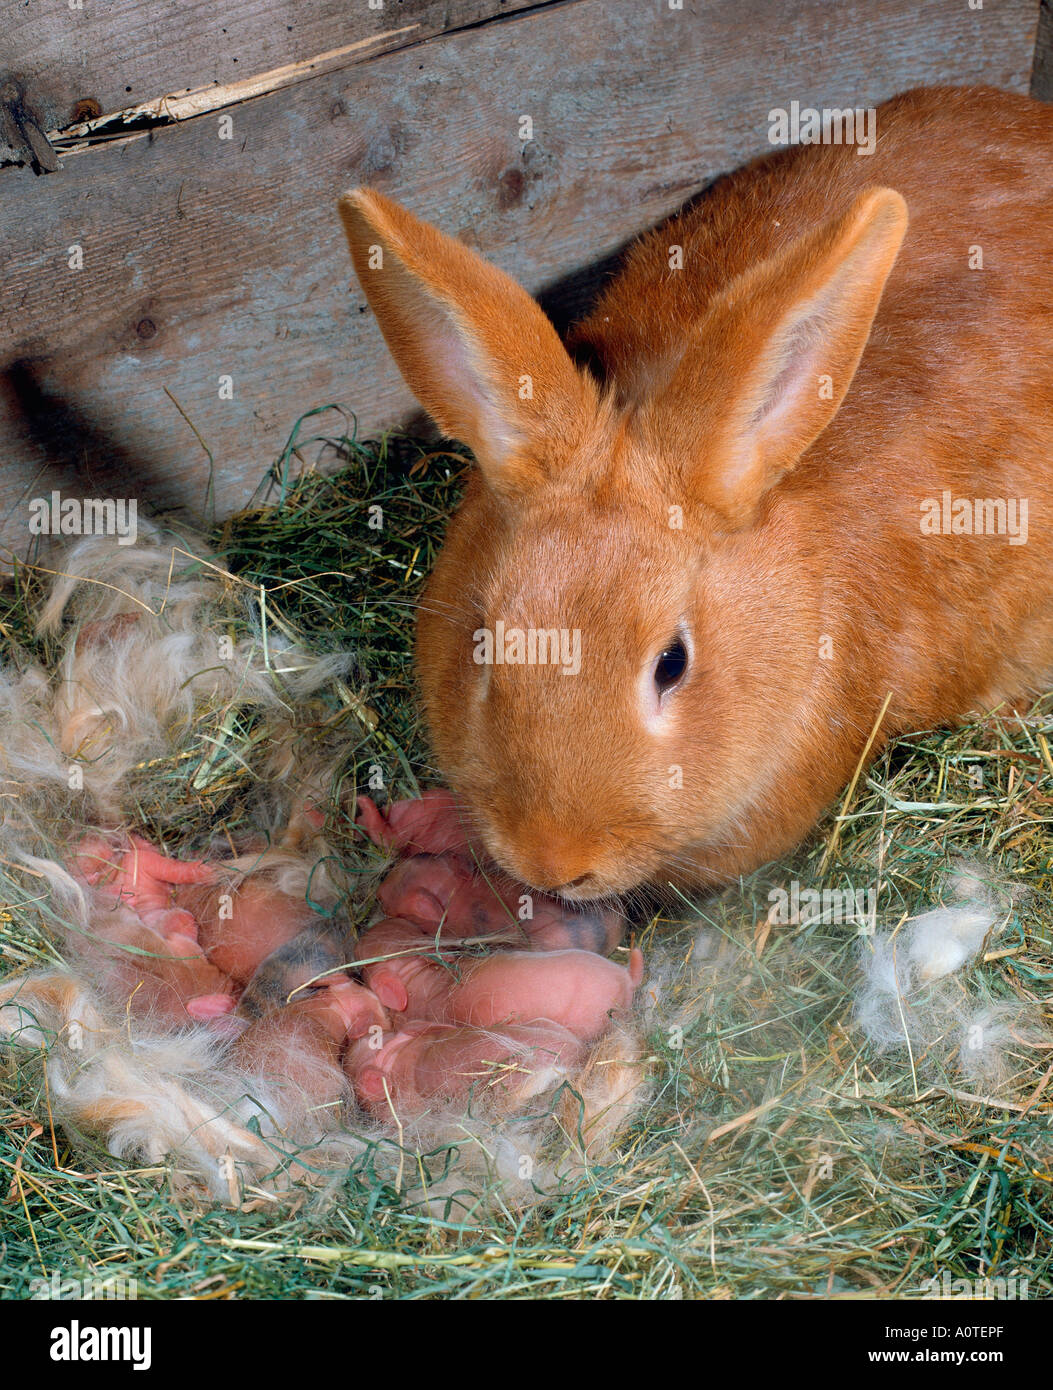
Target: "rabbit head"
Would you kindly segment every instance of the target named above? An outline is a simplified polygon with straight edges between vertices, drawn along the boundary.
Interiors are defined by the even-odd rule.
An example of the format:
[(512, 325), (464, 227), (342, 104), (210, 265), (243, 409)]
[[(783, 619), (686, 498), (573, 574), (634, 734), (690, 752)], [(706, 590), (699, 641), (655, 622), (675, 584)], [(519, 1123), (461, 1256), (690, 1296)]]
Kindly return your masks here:
[(784, 773), (788, 760), (813, 757), (815, 730), (801, 727), (795, 695), (817, 680), (814, 631), (819, 579), (807, 562), (808, 526), (792, 495), (771, 504), (776, 485), (833, 419), (852, 379), (907, 224), (905, 200), (889, 188), (874, 188), (711, 296), (690, 334), (672, 334), (665, 357), (604, 387), (573, 361), (539, 306), (504, 273), (375, 191), (361, 189), (342, 199), (341, 210), (356, 270), (396, 362), (415, 394), (446, 434), (467, 442), (478, 461), (420, 606), (416, 654), (427, 721), (438, 764), (497, 862), (524, 883), (574, 899), (593, 899), (662, 878), (695, 882), (758, 853), (745, 819), (771, 814), (774, 852), (779, 815), (797, 794)]

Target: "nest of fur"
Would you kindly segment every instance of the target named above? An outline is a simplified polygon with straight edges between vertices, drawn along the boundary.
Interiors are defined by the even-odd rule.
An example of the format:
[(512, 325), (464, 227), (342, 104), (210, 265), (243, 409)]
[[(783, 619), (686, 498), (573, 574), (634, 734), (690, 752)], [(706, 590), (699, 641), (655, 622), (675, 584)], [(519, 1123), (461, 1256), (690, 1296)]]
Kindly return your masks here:
[[(50, 669), (23, 651), (0, 670), (0, 849), (24, 902), (34, 904), (64, 965), (11, 977), (0, 986), (0, 1034), (33, 1058), (51, 1117), (73, 1138), (102, 1145), (117, 1158), (174, 1166), (199, 1181), (216, 1200), (238, 1203), (246, 1186), (281, 1192), (297, 1182), (326, 1183), (364, 1156), (394, 1182), (422, 1182), (432, 1194), (498, 1186), (504, 1197), (534, 1202), (584, 1165), (609, 1159), (649, 1092), (641, 1028), (635, 1020), (614, 1024), (578, 1072), (531, 1077), (526, 1093), (475, 1097), (468, 1113), (433, 1110), (409, 1124), (378, 1125), (356, 1111), (350, 1089), (342, 1106), (313, 1109), (277, 1076), (244, 1073), (227, 1062), (222, 1043), (204, 1027), (164, 1030), (148, 1017), (116, 1016), (92, 975), (92, 900), (63, 864), (85, 831), (135, 830), (154, 835), (173, 854), (220, 852), (226, 859), (251, 844), (252, 863), (325, 911), (346, 910), (358, 924), (369, 918), (379, 862), (360, 842), (348, 852), (356, 788), (344, 730), (348, 714), (368, 723), (371, 717), (347, 682), (356, 653), (311, 651), (254, 588), (224, 571), (200, 544), (149, 527), (133, 547), (96, 537), (80, 540), (65, 556), (35, 618), (37, 634), (50, 640), (57, 657)], [(295, 808), (308, 797), (329, 809), (326, 828), (309, 833), (295, 822)], [(196, 823), (179, 823), (179, 811), (195, 799), (203, 814)], [(432, 1179), (427, 1155), (438, 1155), (443, 1177)], [(223, 816), (236, 788), (238, 815)], [(106, 641), (85, 640), (104, 623)]]

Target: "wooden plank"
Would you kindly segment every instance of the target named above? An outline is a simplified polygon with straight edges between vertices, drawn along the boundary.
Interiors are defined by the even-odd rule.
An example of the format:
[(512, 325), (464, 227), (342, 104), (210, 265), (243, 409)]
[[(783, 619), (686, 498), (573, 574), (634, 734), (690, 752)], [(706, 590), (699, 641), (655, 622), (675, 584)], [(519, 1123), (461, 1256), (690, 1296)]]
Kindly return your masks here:
[[(872, 105), (895, 92), (926, 81), (985, 82), (1024, 92), (1031, 77), (1036, 0), (1010, 0), (979, 12), (933, 0), (843, 0), (834, 26), (826, 0), (756, 0), (744, 25), (741, 0), (716, 0), (683, 9), (575, 0), (451, 35), (248, 102), (234, 111), (234, 140), (220, 141), (212, 115), (67, 157), (61, 173), (34, 179), (23, 169), (0, 172), (0, 264), (3, 268), (0, 395), (8, 409), (0, 433), (0, 523), (10, 544), (25, 544), (26, 499), (59, 488), (73, 495), (135, 496), (163, 506), (201, 503), (209, 474), (203, 449), (174, 405), (176, 399), (216, 457), (219, 511), (243, 504), (304, 408), (338, 399), (354, 407), (367, 434), (415, 413), (353, 279), (335, 212), (335, 198), (349, 185), (369, 181), (474, 245), (566, 315), (605, 256), (680, 204), (710, 177), (767, 148), (768, 112), (775, 105)], [(84, 269), (68, 269), (67, 248), (83, 246)], [(533, 118), (533, 140), (519, 139), (522, 115)], [(233, 379), (234, 399), (220, 399), (220, 377)]]
[[(322, 54), (392, 30), (409, 29), (413, 32), (383, 42), (371, 52), (383, 51), (534, 5), (538, 0), (383, 0), (380, 8), (369, 8), (365, 0), (225, 0), (221, 5), (212, 0), (111, 0), (83, 0), (77, 9), (65, 0), (2, 0), (0, 7), (0, 83), (10, 75), (17, 79), (44, 131), (59, 131), (88, 115), (111, 114), (169, 94), (236, 83), (256, 74), (292, 64), (307, 64)], [(0, 161), (21, 157), (22, 152), (0, 138)]]
[(1053, 0), (1042, 0), (1036, 45), (1031, 87), (1031, 94), (1038, 99), (1049, 102), (1053, 100)]

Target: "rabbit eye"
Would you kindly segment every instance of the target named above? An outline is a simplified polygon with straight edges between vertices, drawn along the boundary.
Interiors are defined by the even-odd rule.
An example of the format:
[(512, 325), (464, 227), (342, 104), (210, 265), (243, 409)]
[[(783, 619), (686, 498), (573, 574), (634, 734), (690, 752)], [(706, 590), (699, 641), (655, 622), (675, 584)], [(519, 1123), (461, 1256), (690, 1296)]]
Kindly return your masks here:
[(654, 680), (659, 693), (664, 693), (677, 684), (685, 674), (688, 663), (688, 652), (683, 640), (677, 636), (658, 657), (654, 672)]

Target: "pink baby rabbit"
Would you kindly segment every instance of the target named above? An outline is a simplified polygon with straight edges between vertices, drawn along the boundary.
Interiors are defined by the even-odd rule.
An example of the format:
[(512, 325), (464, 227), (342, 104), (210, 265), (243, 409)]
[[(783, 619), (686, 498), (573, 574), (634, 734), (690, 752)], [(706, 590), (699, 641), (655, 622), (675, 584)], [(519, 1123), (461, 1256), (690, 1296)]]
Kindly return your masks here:
[(556, 1024), (511, 1025), (502, 1030), (418, 1022), (386, 1036), (379, 1050), (363, 1038), (348, 1046), (343, 1064), (362, 1107), (385, 1119), (393, 1107), (398, 1115), (414, 1115), (432, 1104), (470, 1099), (477, 1103), (495, 1105), (513, 1094), (521, 1100), (544, 1088), (556, 1068), (566, 1075), (582, 1063), (587, 1048), (572, 1032)]

